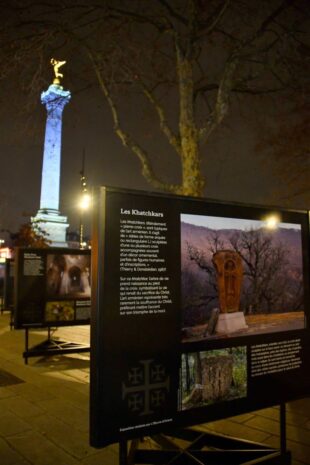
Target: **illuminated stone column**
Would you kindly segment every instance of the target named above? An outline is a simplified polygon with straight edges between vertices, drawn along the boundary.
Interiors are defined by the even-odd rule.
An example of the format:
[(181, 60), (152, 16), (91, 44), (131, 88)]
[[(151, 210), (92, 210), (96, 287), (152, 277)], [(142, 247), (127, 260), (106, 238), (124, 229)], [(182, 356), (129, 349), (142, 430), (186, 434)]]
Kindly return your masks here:
[(67, 246), (66, 239), (66, 230), (69, 225), (67, 222), (67, 217), (61, 215), (59, 209), (60, 182), (61, 168), (61, 144), (62, 122), (62, 115), (64, 107), (69, 101), (71, 97), (70, 91), (66, 91), (57, 83), (55, 79), (53, 84), (49, 86), (48, 90), (41, 94), (41, 102), (46, 106), (47, 115), (42, 173), (41, 185), (40, 208), (36, 216), (32, 220), (33, 224), (39, 221), (39, 227), (46, 232), (47, 239), (51, 241), (51, 246)]

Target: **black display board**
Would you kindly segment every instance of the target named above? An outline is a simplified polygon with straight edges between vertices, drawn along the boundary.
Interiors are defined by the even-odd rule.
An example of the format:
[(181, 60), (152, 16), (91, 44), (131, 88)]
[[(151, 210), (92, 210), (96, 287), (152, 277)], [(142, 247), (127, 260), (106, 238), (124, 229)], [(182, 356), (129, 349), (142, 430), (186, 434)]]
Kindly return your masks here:
[(62, 248), (17, 248), (15, 259), (15, 274), (16, 272), (14, 326), (17, 329), (23, 328), (90, 324), (91, 293), (90, 282), (90, 275), (91, 259), (89, 250), (85, 250)]
[[(309, 227), (308, 212), (242, 205), (101, 187), (96, 193), (92, 256), (92, 291), (90, 440), (92, 446), (101, 447), (118, 440), (162, 432), (230, 416), (281, 403), (309, 394), (310, 378), (309, 295)], [(240, 291), (238, 307), (231, 310), (229, 302), (236, 298), (238, 280)], [(222, 271), (215, 256), (220, 251), (227, 260)], [(228, 305), (228, 311), (223, 306), (223, 291)]]

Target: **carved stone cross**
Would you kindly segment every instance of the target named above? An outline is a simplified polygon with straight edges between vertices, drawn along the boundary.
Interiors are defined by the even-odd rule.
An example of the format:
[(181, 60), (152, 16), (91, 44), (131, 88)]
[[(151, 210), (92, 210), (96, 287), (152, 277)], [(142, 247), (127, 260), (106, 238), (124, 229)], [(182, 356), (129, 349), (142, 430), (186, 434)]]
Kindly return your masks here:
[(243, 274), (242, 260), (237, 252), (230, 250), (222, 250), (215, 253), (212, 260), (217, 272), (218, 289), (219, 297), (220, 312), (225, 313), (238, 312), (239, 310), (241, 289)]

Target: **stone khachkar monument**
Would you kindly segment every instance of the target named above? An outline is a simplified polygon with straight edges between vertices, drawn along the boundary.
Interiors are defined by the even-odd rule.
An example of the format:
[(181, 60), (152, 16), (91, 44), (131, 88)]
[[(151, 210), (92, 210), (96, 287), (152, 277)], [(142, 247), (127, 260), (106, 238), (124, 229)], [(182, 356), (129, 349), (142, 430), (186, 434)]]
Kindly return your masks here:
[(41, 185), (40, 208), (35, 217), (31, 219), (34, 229), (37, 222), (39, 227), (46, 233), (46, 238), (51, 241), (50, 245), (58, 247), (67, 247), (66, 238), (66, 230), (69, 225), (67, 222), (67, 217), (61, 215), (59, 209), (60, 176), (61, 166), (61, 142), (62, 120), (62, 113), (65, 106), (69, 101), (71, 97), (70, 91), (65, 91), (60, 84), (60, 79), (64, 76), (59, 72), (59, 68), (65, 64), (65, 61), (59, 61), (52, 59), (51, 62), (54, 68), (55, 78), (47, 91), (41, 93), (41, 101), (46, 107), (47, 113), (42, 174)]
[(215, 330), (216, 334), (227, 334), (244, 329), (247, 329), (245, 318), (243, 312), (239, 310), (241, 290), (243, 275), (242, 259), (237, 252), (230, 250), (223, 250), (215, 253), (212, 260), (217, 272), (217, 277), (219, 298), (220, 312)]

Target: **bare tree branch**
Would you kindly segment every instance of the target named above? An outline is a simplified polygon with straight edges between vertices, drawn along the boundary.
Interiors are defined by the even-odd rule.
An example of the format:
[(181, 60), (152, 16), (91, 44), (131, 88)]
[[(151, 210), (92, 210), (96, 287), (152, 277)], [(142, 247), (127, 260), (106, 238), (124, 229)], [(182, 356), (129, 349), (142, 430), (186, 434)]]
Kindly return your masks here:
[(182, 189), (182, 186), (162, 182), (154, 173), (148, 154), (139, 144), (134, 141), (130, 135), (121, 128), (118, 112), (115, 102), (114, 102), (98, 65), (91, 52), (88, 49), (88, 54), (93, 66), (102, 90), (109, 105), (114, 123), (114, 128), (115, 132), (122, 142), (124, 146), (130, 149), (138, 158), (140, 162), (142, 174), (145, 178), (153, 187), (176, 193), (180, 193)]
[(177, 20), (183, 24), (183, 25), (187, 25), (188, 24), (188, 20), (181, 15), (176, 11), (172, 8), (171, 3), (165, 0), (158, 0), (161, 5), (165, 8), (171, 17)]
[(206, 22), (203, 22), (199, 21), (199, 37), (202, 37), (203, 35), (207, 35), (214, 31), (217, 26), (227, 10), (231, 2), (231, 0), (225, 0), (220, 4), (218, 5), (213, 14)]
[(201, 143), (205, 143), (213, 132), (221, 123), (225, 117), (228, 112), (230, 92), (234, 85), (234, 80), (235, 74), (239, 60), (237, 56), (233, 56), (228, 60), (227, 60), (224, 72), (218, 88), (215, 106), (214, 107), (213, 112), (206, 125), (199, 130), (199, 136)]
[(177, 153), (181, 156), (182, 152), (181, 148), (180, 137), (177, 137), (170, 128), (166, 119), (164, 110), (162, 106), (151, 91), (143, 84), (141, 83), (143, 90), (144, 94), (151, 103), (155, 110), (158, 115), (160, 123), (160, 127), (162, 131), (166, 136), (171, 146), (175, 149)]

